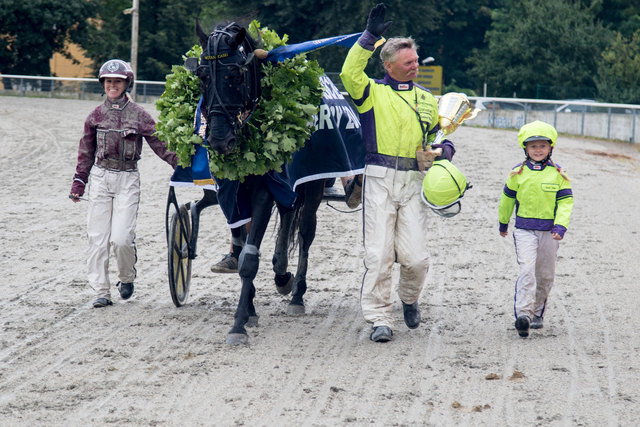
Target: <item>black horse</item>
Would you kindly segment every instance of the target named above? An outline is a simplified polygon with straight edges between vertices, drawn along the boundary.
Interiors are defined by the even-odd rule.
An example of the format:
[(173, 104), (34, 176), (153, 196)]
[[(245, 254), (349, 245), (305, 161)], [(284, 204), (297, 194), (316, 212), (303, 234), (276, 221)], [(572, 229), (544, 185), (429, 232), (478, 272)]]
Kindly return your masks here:
[[(291, 293), (292, 297), (286, 311), (288, 315), (298, 315), (306, 313), (303, 297), (307, 289), (306, 278), (309, 254), (309, 250), (316, 235), (317, 211), (323, 198), (325, 179), (306, 182), (295, 189), (298, 196), (294, 210), (289, 210), (279, 207), (280, 220), (280, 226), (276, 241), (275, 249), (272, 261), (275, 277), (275, 282), (278, 292), (284, 295)], [(298, 262), (295, 277), (288, 269), (288, 262), (290, 249), (298, 244)], [(297, 242), (294, 240), (297, 232)]]
[[(200, 78), (203, 97), (203, 112), (207, 121), (207, 141), (210, 147), (222, 154), (227, 154), (235, 148), (239, 134), (255, 109), (260, 96), (260, 63), (255, 55), (256, 43), (247, 33), (245, 28), (235, 23), (216, 27), (208, 36), (199, 25), (196, 21), (196, 33), (204, 50), (196, 73)], [(236, 194), (240, 191), (249, 196), (251, 227), (243, 242), (241, 233), (242, 227), (232, 228), (233, 242), (241, 246), (238, 272), (242, 281), (242, 288), (233, 326), (227, 336), (227, 344), (243, 344), (248, 342), (248, 335), (245, 326), (256, 325), (258, 316), (253, 302), (255, 294), (254, 280), (258, 271), (260, 259), (260, 246), (269, 222), (275, 199), (273, 192), (274, 181), (272, 176), (248, 175), (242, 183), (219, 180), (219, 196), (229, 193)], [(289, 241), (288, 232), (292, 230), (296, 211), (278, 207), (283, 216), (281, 231), (287, 235), (280, 241)], [(279, 280), (279, 292), (285, 294), (291, 292), (294, 282), (288, 278)], [(288, 276), (285, 270), (280, 277)], [(322, 187), (318, 193), (322, 196)]]
[[(200, 77), (203, 97), (202, 111), (207, 121), (207, 141), (211, 148), (225, 155), (236, 147), (237, 138), (254, 111), (260, 96), (260, 63), (255, 54), (256, 44), (243, 27), (235, 23), (216, 27), (208, 36), (203, 30), (198, 21), (195, 29), (204, 52), (195, 73)], [(274, 185), (283, 184), (271, 173), (262, 176), (248, 175), (243, 182), (219, 180), (218, 199), (230, 193), (248, 195), (250, 208), (251, 227), (244, 240), (240, 227), (232, 228), (232, 242), (242, 247), (239, 258), (239, 273), (242, 283), (242, 287), (234, 319), (234, 324), (227, 336), (227, 344), (244, 344), (248, 342), (248, 336), (245, 326), (256, 325), (258, 316), (253, 302), (255, 294), (254, 280), (259, 268), (260, 246), (269, 223), (274, 203), (278, 201)], [(273, 259), (277, 290), (282, 294), (293, 292), (289, 313), (295, 314), (304, 313), (303, 296), (306, 290), (306, 268), (309, 249), (315, 235), (316, 221), (316, 212), (322, 199), (324, 180), (316, 180), (302, 184), (296, 189), (298, 196), (295, 207), (278, 205), (281, 218), (276, 250)], [(289, 244), (298, 229), (300, 255), (298, 271), (295, 277), (287, 271)]]
[[(363, 168), (365, 153), (358, 117), (342, 94), (327, 76), (321, 76), (320, 81), (324, 89), (323, 97), (315, 123), (315, 130), (305, 146), (293, 154), (292, 159), (285, 167), (287, 175), (298, 196), (297, 202), (293, 212), (280, 209), (281, 222), (273, 258), (276, 285), (279, 292), (284, 294), (291, 289), (292, 297), (286, 312), (291, 315), (304, 314), (305, 310), (303, 298), (307, 288), (306, 279), (309, 251), (315, 237), (317, 220), (317, 211), (324, 197), (324, 187), (328, 184), (329, 176), (334, 177), (343, 176)], [(288, 252), (298, 244), (298, 262), (295, 276), (287, 272)]]

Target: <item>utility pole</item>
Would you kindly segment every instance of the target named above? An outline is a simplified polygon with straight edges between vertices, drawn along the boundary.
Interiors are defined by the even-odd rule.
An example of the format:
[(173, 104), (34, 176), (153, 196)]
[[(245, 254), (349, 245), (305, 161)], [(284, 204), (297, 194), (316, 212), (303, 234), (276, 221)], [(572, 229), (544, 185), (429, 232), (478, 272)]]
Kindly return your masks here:
[[(123, 13), (132, 15), (131, 49), (131, 58), (130, 63), (135, 77), (137, 80), (137, 67), (138, 45), (139, 21), (139, 0), (133, 0), (132, 8), (123, 10)], [(135, 99), (136, 86), (134, 85), (131, 91), (131, 96)]]

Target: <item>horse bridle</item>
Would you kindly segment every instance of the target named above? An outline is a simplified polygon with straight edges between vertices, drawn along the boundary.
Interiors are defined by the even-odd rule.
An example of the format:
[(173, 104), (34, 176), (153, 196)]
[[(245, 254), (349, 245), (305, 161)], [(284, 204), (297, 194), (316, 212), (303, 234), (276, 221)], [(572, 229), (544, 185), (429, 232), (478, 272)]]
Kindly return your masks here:
[[(222, 28), (214, 29), (209, 36), (206, 49), (203, 53), (203, 58), (208, 60), (207, 68), (209, 73), (210, 83), (209, 81), (210, 90), (213, 90), (213, 94), (208, 96), (206, 110), (209, 115), (214, 105), (214, 98), (236, 133), (249, 121), (257, 106), (260, 92), (260, 76), (259, 63), (253, 52), (254, 48), (246, 36), (242, 43), (242, 48), (238, 48), (243, 58), (242, 62), (230, 64), (218, 63), (223, 59), (219, 57), (218, 48), (222, 36), (234, 37), (229, 31), (230, 27), (238, 25), (233, 22)], [(246, 102), (240, 106), (240, 112), (236, 118), (229, 111), (220, 97), (216, 83), (218, 66), (237, 67), (242, 77), (241, 90), (241, 99)], [(248, 103), (251, 107), (248, 114), (241, 109)], [(253, 80), (247, 83), (246, 76), (248, 71)], [(213, 47), (213, 56), (211, 50), (212, 48), (211, 43), (212, 38), (214, 40)]]

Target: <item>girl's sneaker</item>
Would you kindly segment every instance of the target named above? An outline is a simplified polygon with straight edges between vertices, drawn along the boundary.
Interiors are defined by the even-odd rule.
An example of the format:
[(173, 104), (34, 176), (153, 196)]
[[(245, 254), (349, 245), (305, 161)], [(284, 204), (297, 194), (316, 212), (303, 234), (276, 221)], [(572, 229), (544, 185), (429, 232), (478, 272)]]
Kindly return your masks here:
[(530, 320), (528, 316), (522, 315), (524, 316), (519, 316), (515, 322), (515, 328), (517, 329), (519, 336), (524, 338), (528, 337), (529, 334)]
[(543, 317), (535, 315), (531, 323), (530, 324), (530, 328), (535, 329), (539, 329), (543, 328)]

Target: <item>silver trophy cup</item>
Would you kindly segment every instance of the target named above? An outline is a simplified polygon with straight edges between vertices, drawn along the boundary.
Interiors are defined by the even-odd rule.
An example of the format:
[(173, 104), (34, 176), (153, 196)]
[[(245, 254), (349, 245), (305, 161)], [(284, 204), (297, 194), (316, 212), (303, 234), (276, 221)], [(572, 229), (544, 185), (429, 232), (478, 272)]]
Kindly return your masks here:
[(472, 108), (467, 96), (463, 93), (458, 93), (452, 92), (446, 94), (441, 97), (438, 104), (438, 108), (440, 129), (437, 133), (433, 144), (437, 144), (441, 142), (444, 137), (452, 133), (465, 121), (475, 118), (480, 110), (476, 108)]
[(458, 93), (452, 92), (444, 95), (440, 98), (438, 105), (439, 122), (440, 128), (436, 134), (435, 140), (430, 144), (424, 143), (423, 149), (416, 151), (416, 157), (418, 164), (419, 170), (426, 170), (430, 168), (435, 158), (442, 154), (442, 148), (432, 149), (430, 145), (441, 143), (445, 136), (453, 133), (462, 122), (475, 118), (480, 109), (472, 109), (471, 105), (467, 97), (464, 93)]

